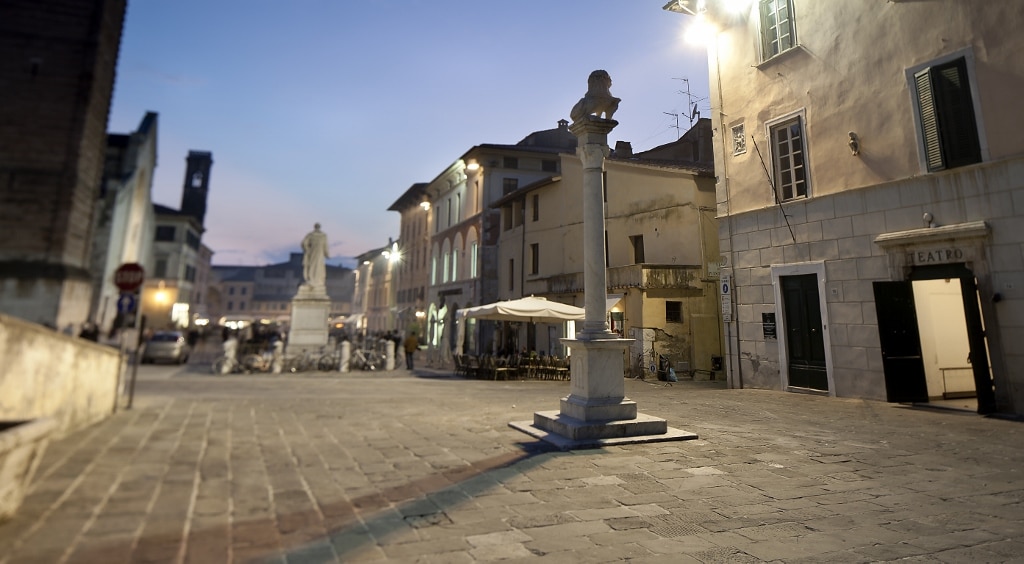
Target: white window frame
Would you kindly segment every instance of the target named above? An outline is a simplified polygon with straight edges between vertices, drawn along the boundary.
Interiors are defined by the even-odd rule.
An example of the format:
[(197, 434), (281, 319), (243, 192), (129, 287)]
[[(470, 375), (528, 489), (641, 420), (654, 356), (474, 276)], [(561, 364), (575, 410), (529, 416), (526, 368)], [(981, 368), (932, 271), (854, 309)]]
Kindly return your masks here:
[[(796, 111), (765, 123), (765, 130), (771, 167), (773, 184), (778, 199), (781, 203), (804, 200), (811, 198), (813, 194), (812, 189), (813, 185), (810, 168), (809, 144), (807, 134), (806, 109)], [(789, 199), (784, 198), (783, 189), (781, 185), (781, 173), (779, 156), (775, 144), (774, 131), (781, 127), (786, 126), (795, 120), (799, 123), (802, 146), (805, 192), (802, 196), (795, 195)]]
[[(758, 0), (757, 4), (758, 38), (760, 57), (761, 62), (767, 61), (791, 51), (799, 46), (797, 31), (796, 30), (794, 4), (793, 0)], [(788, 34), (791, 38), (788, 46), (783, 47), (781, 39), (777, 38), (779, 45), (779, 50), (775, 53), (770, 53), (768, 49), (768, 43), (766, 35), (771, 26), (767, 26), (762, 7), (766, 2), (772, 3), (772, 11), (773, 15), (777, 15), (778, 11), (778, 5), (784, 2), (787, 6), (788, 14)], [(778, 26), (777, 19), (774, 23), (776, 28)]]

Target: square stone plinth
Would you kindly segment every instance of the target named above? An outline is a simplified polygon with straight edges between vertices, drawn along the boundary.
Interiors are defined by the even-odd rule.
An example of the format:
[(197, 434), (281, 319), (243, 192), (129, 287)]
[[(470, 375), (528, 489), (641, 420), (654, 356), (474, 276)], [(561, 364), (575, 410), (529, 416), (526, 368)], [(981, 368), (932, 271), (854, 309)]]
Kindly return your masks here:
[(592, 448), (615, 445), (673, 441), (698, 439), (697, 434), (667, 426), (667, 420), (640, 413), (633, 420), (584, 421), (567, 416), (557, 411), (535, 412), (533, 421), (510, 422), (509, 426), (553, 445), (561, 450)]
[(306, 293), (301, 291), (292, 301), (291, 325), (287, 343), (287, 351), (289, 355), (301, 354), (307, 351), (319, 351), (328, 343), (328, 320), (330, 308), (330, 298), (325, 294), (321, 295)]

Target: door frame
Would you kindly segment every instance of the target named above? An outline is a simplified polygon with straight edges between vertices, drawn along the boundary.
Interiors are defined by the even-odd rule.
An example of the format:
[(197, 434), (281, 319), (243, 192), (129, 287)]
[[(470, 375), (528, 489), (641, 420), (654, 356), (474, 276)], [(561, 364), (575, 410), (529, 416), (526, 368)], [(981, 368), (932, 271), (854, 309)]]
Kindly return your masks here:
[(812, 274), (816, 276), (818, 290), (819, 306), (822, 322), (822, 331), (828, 386), (827, 396), (836, 396), (831, 342), (830, 338), (828, 308), (825, 289), (826, 275), (824, 261), (771, 265), (771, 277), (775, 300), (776, 322), (779, 326), (776, 333), (778, 341), (779, 353), (779, 365), (780, 383), (784, 391), (812, 393), (816, 392), (800, 388), (791, 388), (789, 384), (789, 369), (788, 348), (786, 338), (788, 331), (783, 305), (780, 278), (788, 276), (794, 276)]
[(939, 265), (913, 267), (906, 278), (907, 283), (923, 280), (956, 279), (960, 282), (962, 305), (965, 313), (968, 344), (971, 356), (974, 360), (972, 367), (979, 415), (996, 412), (996, 401), (993, 389), (994, 379), (994, 372), (991, 367), (990, 346), (987, 340), (985, 319), (980, 307), (980, 291), (976, 275), (967, 263), (948, 263)]

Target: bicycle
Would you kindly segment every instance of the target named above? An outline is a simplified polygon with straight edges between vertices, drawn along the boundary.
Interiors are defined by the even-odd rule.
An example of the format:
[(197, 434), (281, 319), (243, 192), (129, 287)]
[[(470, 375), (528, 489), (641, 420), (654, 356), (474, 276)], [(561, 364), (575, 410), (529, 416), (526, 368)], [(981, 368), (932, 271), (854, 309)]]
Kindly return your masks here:
[(211, 366), (211, 371), (213, 374), (217, 374), (242, 373), (242, 365), (233, 357), (225, 357), (223, 356), (216, 359)]
[(369, 371), (373, 371), (380, 367), (384, 367), (384, 359), (380, 352), (369, 350), (355, 349), (350, 360), (350, 367), (361, 370)]
[(317, 361), (317, 368), (321, 371), (330, 371), (337, 370), (340, 364), (340, 351), (327, 353), (319, 357)]
[(298, 356), (286, 357), (284, 364), (284, 370), (293, 373), (311, 371), (317, 369), (321, 354), (309, 351), (307, 351)]
[(637, 354), (635, 362), (632, 367), (634, 379), (645, 380), (646, 374), (648, 369), (645, 365), (645, 358), (649, 353), (653, 364), (655, 352), (651, 349)]
[(273, 358), (270, 354), (265, 354), (261, 355), (257, 354), (250, 354), (243, 358), (241, 364), (243, 369), (246, 373), (257, 372), (270, 372), (272, 368)]

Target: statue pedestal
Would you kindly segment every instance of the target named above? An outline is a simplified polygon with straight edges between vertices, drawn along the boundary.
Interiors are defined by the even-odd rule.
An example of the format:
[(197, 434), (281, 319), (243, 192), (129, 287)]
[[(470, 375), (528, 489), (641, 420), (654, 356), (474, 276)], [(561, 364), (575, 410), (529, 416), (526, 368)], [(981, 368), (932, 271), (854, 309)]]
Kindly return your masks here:
[(300, 286), (298, 294), (292, 299), (291, 312), (291, 321), (287, 344), (287, 355), (297, 355), (309, 351), (320, 351), (328, 342), (328, 320), (331, 302), (324, 287), (315, 288), (304, 284)]
[(624, 396), (624, 384), (623, 355), (634, 339), (620, 339), (612, 334), (605, 338), (561, 339), (562, 343), (571, 349), (571, 382), (570, 395), (562, 398), (560, 411), (535, 411), (533, 421), (510, 422), (510, 426), (550, 443), (564, 450), (626, 444), (697, 439), (695, 434), (669, 427), (665, 419), (638, 413), (637, 404)]

